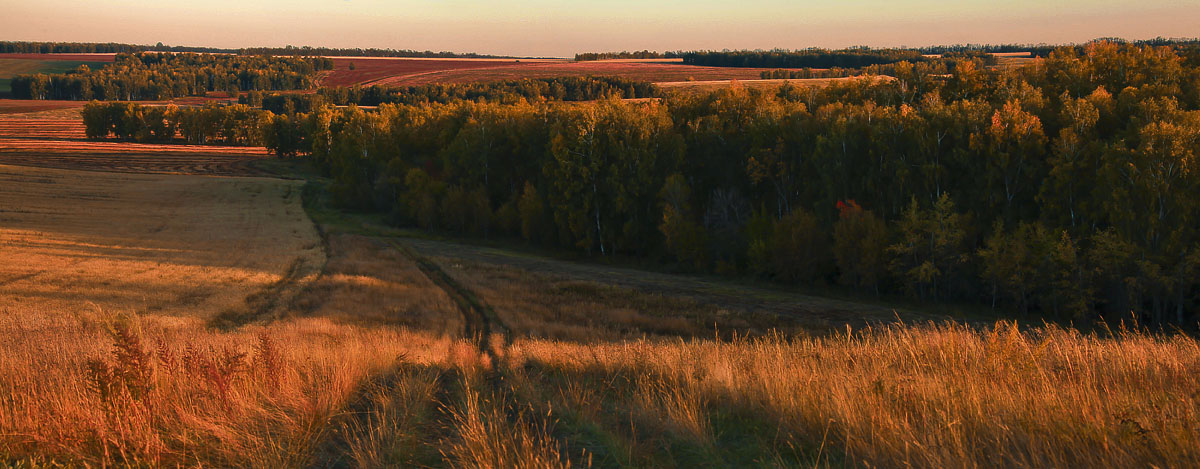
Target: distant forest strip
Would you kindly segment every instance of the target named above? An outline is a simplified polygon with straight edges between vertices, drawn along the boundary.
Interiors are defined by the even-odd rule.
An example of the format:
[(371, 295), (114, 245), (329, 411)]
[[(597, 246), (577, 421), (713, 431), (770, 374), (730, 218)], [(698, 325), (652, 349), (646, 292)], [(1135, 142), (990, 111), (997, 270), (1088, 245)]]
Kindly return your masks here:
[(370, 48), (334, 48), (305, 46), (267, 47), (255, 47), (235, 49), (225, 48), (182, 46), (167, 46), (160, 43), (153, 45), (144, 45), (117, 43), (36, 42), (28, 41), (0, 41), (0, 53), (116, 53), (163, 52), (223, 53), (245, 55), (319, 56), (388, 57), (435, 58), (514, 58), (507, 56), (499, 56), (471, 53), (463, 53)]
[(500, 56), (471, 53), (439, 52), (395, 49), (361, 48), (334, 48), (305, 46), (301, 47), (287, 46), (282, 48), (261, 47), (243, 48), (238, 50), (239, 54), (248, 55), (314, 56), (383, 57), (416, 58), (516, 58), (509, 56)]
[(577, 61), (591, 61), (602, 60), (625, 59), (648, 59), (671, 58), (677, 57), (675, 52), (671, 52), (661, 53), (647, 50), (637, 51), (606, 52), (598, 53), (577, 53), (574, 59)]
[[(517, 80), (491, 83), (456, 84), (439, 84), (402, 88), (324, 88), (313, 94), (248, 92), (239, 96), (239, 105), (231, 106), (212, 105), (201, 107), (147, 106), (126, 102), (95, 102), (85, 105), (83, 112), (86, 135), (90, 138), (156, 143), (180, 140), (192, 144), (267, 145), (276, 148), (272, 142), (282, 141), (268, 128), (277, 116), (311, 112), (329, 105), (344, 106), (348, 105), (375, 106), (383, 104), (423, 105), (436, 103), (485, 102), (502, 104), (533, 103), (551, 101), (588, 101), (611, 98), (644, 98), (660, 96), (659, 90), (652, 83), (631, 81), (613, 77), (565, 77), (559, 78)], [(292, 117), (279, 116), (283, 121)]]
[(333, 62), (330, 58), (246, 56), (212, 54), (139, 52), (135, 53), (119, 53), (113, 63), (94, 70), (82, 65), (78, 70), (60, 74), (16, 75), (11, 81), (12, 97), (18, 99), (99, 100), (156, 100), (202, 95), (210, 91), (281, 90), (309, 89), (315, 87), (316, 72), (333, 69)]
[(869, 294), (905, 295), (929, 301), (972, 301), (1041, 313), (1044, 317), (1085, 321), (1112, 314), (1159, 324), (1194, 325), (1200, 314), (1200, 56), (1191, 48), (1136, 46), (1102, 42), (1054, 51), (1036, 65), (995, 71), (964, 59), (948, 74), (938, 74), (927, 61), (897, 68), (895, 80), (853, 80), (815, 89), (785, 85), (774, 91), (738, 87), (638, 103), (615, 100), (568, 104), (560, 102), (384, 104), (374, 111), (320, 107), (307, 114), (271, 115), (259, 122), (260, 138), (277, 155), (304, 155), (333, 180), (332, 196), (342, 206), (382, 211), (398, 224), (470, 234), (519, 236), (530, 243), (574, 249), (595, 255), (646, 257), (696, 271), (759, 276), (781, 282), (809, 285), (842, 284)]
[(975, 68), (995, 64), (995, 58), (989, 55), (985, 57), (969, 53), (962, 53), (935, 60), (912, 63), (905, 61), (890, 64), (874, 65), (858, 68), (849, 68), (835, 67), (823, 69), (808, 68), (767, 70), (760, 73), (761, 79), (796, 79), (841, 78), (859, 76), (875, 76), (879, 75), (894, 76), (910, 76), (915, 73), (921, 76), (929, 76), (944, 75), (952, 72), (960, 63), (967, 62), (967, 66)]
[(344, 105), (372, 106), (383, 104), (408, 104), (449, 103), (459, 101), (474, 101), (512, 104), (522, 101), (588, 101), (615, 97), (626, 99), (660, 97), (662, 92), (650, 82), (639, 82), (617, 77), (560, 77), (553, 78), (511, 80), (499, 82), (452, 84), (435, 84), (407, 87), (322, 87), (314, 94), (276, 93), (251, 92), (239, 97), (239, 103), (260, 107), (278, 114), (306, 113), (325, 105)]
[(957, 52), (1014, 53), (1019, 52), (1029, 52), (1036, 57), (1044, 57), (1056, 49), (1067, 47), (1081, 51), (1090, 44), (1096, 42), (1105, 42), (1138, 46), (1146, 46), (1193, 47), (1200, 46), (1200, 39), (1194, 38), (1165, 38), (1159, 37), (1153, 39), (1129, 41), (1119, 38), (1101, 38), (1081, 44), (1062, 44), (1058, 45), (1038, 44), (966, 44), (931, 46), (924, 47), (917, 49), (924, 54), (943, 54)]
[[(921, 48), (877, 48), (859, 47), (835, 50), (816, 48), (800, 49), (697, 51), (676, 51), (663, 53), (661, 57), (682, 57), (685, 64), (724, 67), (775, 68), (831, 68), (858, 69), (869, 66), (897, 63), (903, 61), (914, 62), (937, 60), (925, 55), (946, 55), (950, 57), (976, 57), (986, 61), (994, 60), (992, 53), (1028, 52), (1037, 57), (1045, 57), (1056, 49), (1069, 48), (1081, 53), (1092, 43), (1101, 42), (1139, 46), (1186, 48), (1200, 48), (1200, 39), (1185, 38), (1181, 39), (1160, 38), (1130, 42), (1116, 38), (1093, 41), (1083, 44), (1049, 45), (970, 45), (933, 46)], [(581, 56), (601, 55), (605, 54), (577, 54)]]
[(832, 50), (823, 49), (754, 51), (695, 51), (678, 53), (684, 64), (702, 66), (725, 67), (778, 68), (831, 68), (835, 67), (848, 68), (860, 68), (872, 65), (890, 64), (903, 61), (916, 62), (928, 60), (920, 51), (908, 49), (879, 49), (858, 48), (854, 49)]
[(166, 46), (161, 43), (154, 45), (143, 45), (114, 43), (45, 42), (14, 41), (0, 41), (0, 53), (37, 53), (41, 54), (58, 53), (128, 53), (153, 51), (158, 52), (230, 53), (237, 53), (238, 49), (230, 49), (206, 47), (172, 46)]

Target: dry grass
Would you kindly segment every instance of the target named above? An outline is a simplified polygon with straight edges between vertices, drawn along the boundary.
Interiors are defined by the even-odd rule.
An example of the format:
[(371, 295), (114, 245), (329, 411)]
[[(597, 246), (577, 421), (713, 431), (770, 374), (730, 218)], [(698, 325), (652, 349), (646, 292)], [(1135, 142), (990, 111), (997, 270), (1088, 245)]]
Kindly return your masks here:
[[(517, 260), (450, 243), (403, 241), (422, 260), (419, 266), (390, 240), (363, 226), (329, 229), (323, 241), (302, 211), (299, 182), (271, 179), (121, 174), (0, 166), (0, 344), (0, 465), (287, 467), (618, 467), (973, 466), (996, 467), (1183, 467), (1200, 462), (1200, 343), (1195, 338), (1128, 331), (1093, 336), (1052, 326), (1021, 330), (1007, 322), (979, 328), (947, 323), (901, 324), (810, 336), (791, 323), (772, 320), (795, 334), (765, 334), (771, 317), (724, 309), (690, 297), (722, 301), (730, 295), (693, 293), (716, 285), (680, 286), (696, 279), (630, 272), (602, 266), (565, 268), (543, 259)], [(872, 314), (832, 300), (804, 307), (844, 308), (817, 323)], [(711, 319), (740, 335), (757, 331), (753, 338), (709, 339)], [(657, 295), (629, 285), (640, 282), (686, 295)], [(487, 340), (462, 336), (487, 330), (495, 334)], [(538, 274), (521, 266), (550, 266)]]
[(297, 308), (309, 315), (335, 318), (342, 321), (364, 324), (387, 324), (407, 326), (439, 334), (462, 335), (464, 324), (453, 300), (421, 272), (417, 266), (396, 249), (376, 239), (360, 235), (334, 234), (329, 236), (329, 260), (324, 274), (305, 291), (298, 300)]
[(439, 362), (452, 342), (385, 328), (366, 329), (337, 325), (323, 319), (304, 319), (264, 326), (247, 326), (232, 334), (209, 331), (199, 319), (152, 316), (131, 322), (138, 338), (134, 343), (112, 339), (106, 330), (123, 320), (60, 318), (59, 322), (36, 330), (5, 321), (5, 342), (13, 345), (0, 354), (0, 454), (11, 458), (38, 457), (77, 463), (170, 465), (193, 464), (245, 467), (292, 467), (311, 463), (321, 442), (329, 435), (338, 416), (363, 380), (400, 362), (417, 364)]
[(722, 343), (710, 341), (640, 341), (599, 345), (575, 345), (549, 341), (518, 341), (507, 353), (514, 369), (538, 370), (525, 378), (540, 385), (544, 397), (554, 399), (557, 411), (599, 428), (593, 431), (628, 447), (610, 452), (611, 462), (644, 465), (671, 465), (715, 461), (734, 466), (753, 464), (951, 467), (974, 466), (1031, 467), (1170, 467), (1191, 465), (1200, 459), (1200, 374), (1200, 347), (1192, 337), (1154, 338), (1136, 332), (1105, 339), (1052, 327), (1020, 332), (1009, 323), (978, 331), (957, 325), (897, 326), (820, 339), (788, 340), (773, 338)]
[(135, 314), (166, 313), (206, 318), (224, 311), (245, 308), (245, 298), (280, 281), (293, 265), (296, 280), (315, 275), (323, 256), (316, 234), (300, 205), (300, 182), (274, 179), (179, 177), (68, 171), (0, 165), (0, 297), (0, 313), (29, 316), (25, 324), (32, 325), (71, 313)]
[(405, 242), (432, 260), (459, 283), (482, 299), (517, 336), (583, 341), (615, 340), (652, 335), (674, 337), (724, 337), (766, 334), (773, 331), (792, 335), (844, 330), (846, 323), (858, 327), (896, 320), (898, 316), (908, 320), (928, 320), (940, 317), (877, 305), (806, 295), (796, 292), (735, 283), (720, 279), (666, 274), (597, 263), (563, 261), (498, 249), (425, 239), (410, 239)]
[[(490, 263), (465, 261), (461, 259), (439, 257), (434, 259), (455, 280), (480, 296), (496, 313), (500, 321), (518, 336), (586, 341), (600, 341), (642, 337), (646, 334), (676, 336), (711, 336), (709, 320), (728, 315), (726, 311), (691, 300), (637, 292), (596, 282), (576, 280), (566, 277), (535, 273), (516, 268)], [(746, 321), (734, 321), (739, 326), (746, 326)]]

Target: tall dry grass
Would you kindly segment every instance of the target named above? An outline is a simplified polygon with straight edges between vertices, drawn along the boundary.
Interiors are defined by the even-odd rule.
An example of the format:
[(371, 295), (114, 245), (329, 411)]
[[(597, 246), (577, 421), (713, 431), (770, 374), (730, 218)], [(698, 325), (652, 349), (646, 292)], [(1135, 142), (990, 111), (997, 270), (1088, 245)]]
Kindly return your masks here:
[(302, 319), (265, 326), (246, 326), (235, 332), (211, 332), (200, 319), (159, 317), (128, 318), (66, 319), (38, 330), (24, 329), (8, 320), (0, 324), (7, 347), (0, 351), (0, 454), (7, 458), (42, 457), (78, 463), (153, 465), (202, 464), (245, 467), (295, 467), (313, 462), (320, 444), (337, 429), (338, 418), (367, 379), (397, 366), (441, 366), (451, 348), (462, 347), (457, 341), (383, 327), (363, 328), (336, 324), (326, 319)]
[[(651, 465), (717, 461), (735, 465), (772, 462), (819, 465), (951, 467), (1182, 467), (1200, 463), (1200, 342), (1187, 336), (1158, 337), (1132, 331), (1105, 338), (1051, 326), (1021, 332), (1011, 322), (980, 330), (960, 325), (893, 326), (829, 337), (792, 340), (772, 338), (718, 342), (704, 340), (648, 341), (585, 345), (533, 340), (518, 341), (508, 350), (511, 368), (538, 370), (526, 378), (543, 384), (543, 397), (627, 442), (636, 460)], [(663, 445), (674, 450), (659, 454)]]

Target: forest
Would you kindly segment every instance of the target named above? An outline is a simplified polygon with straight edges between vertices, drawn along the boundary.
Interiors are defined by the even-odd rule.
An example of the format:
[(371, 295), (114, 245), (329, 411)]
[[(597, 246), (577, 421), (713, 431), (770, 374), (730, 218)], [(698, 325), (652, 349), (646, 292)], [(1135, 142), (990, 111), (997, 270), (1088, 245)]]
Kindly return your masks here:
[(83, 65), (77, 70), (63, 74), (16, 75), (11, 82), (12, 96), (17, 99), (102, 100), (159, 100), (177, 97), (202, 95), (211, 91), (284, 90), (307, 89), (314, 86), (317, 71), (332, 69), (333, 64), (330, 58), (248, 56), (213, 54), (139, 52), (117, 54), (114, 63), (94, 71)]
[(707, 93), (669, 94), (662, 99), (639, 102), (605, 99), (595, 102), (452, 100), (380, 105), (377, 110), (320, 106), (307, 113), (256, 117), (263, 143), (280, 155), (304, 155), (333, 180), (332, 195), (344, 207), (388, 213), (394, 223), (477, 236), (513, 236), (535, 245), (572, 249), (595, 256), (646, 258), (692, 271), (754, 276), (788, 284), (841, 285), (865, 295), (904, 295), (927, 301), (977, 302), (1078, 322), (1131, 311), (1152, 324), (1193, 324), (1200, 307), (1200, 175), (1195, 166), (1200, 139), (1200, 56), (1190, 49), (1096, 42), (1083, 49), (1062, 48), (1027, 66), (989, 71), (978, 61), (962, 60), (948, 73), (929, 63), (896, 63), (893, 80), (853, 80), (818, 89), (785, 85), (775, 90), (735, 87)]
[(1003, 72), (960, 63), (948, 77), (923, 72), (921, 67), (898, 67), (894, 81), (854, 81), (821, 89), (786, 86), (774, 92), (737, 88), (641, 103), (607, 100), (591, 104), (472, 103), (383, 105), (375, 112), (325, 108), (290, 118), (275, 131), (306, 134), (312, 161), (334, 179), (334, 194), (342, 205), (391, 213), (397, 223), (481, 235), (510, 234), (536, 244), (572, 248), (595, 255), (657, 258), (696, 271), (755, 275), (783, 282), (820, 285), (837, 282), (870, 294), (902, 294), (930, 301), (978, 301), (1075, 321), (1133, 310), (1147, 322), (1185, 324), (1196, 317), (1200, 252), (1200, 173), (1195, 170), (1200, 134), (1200, 62), (1193, 51), (1098, 42), (1082, 50), (1062, 49), (1031, 65)]

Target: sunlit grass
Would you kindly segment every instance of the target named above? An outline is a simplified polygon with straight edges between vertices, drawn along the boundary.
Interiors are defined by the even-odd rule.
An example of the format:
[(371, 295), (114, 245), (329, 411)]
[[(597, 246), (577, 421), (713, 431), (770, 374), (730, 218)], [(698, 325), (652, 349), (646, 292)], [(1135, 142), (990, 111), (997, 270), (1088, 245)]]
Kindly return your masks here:
[[(436, 259), (444, 270), (505, 326), (491, 328), (487, 351), (470, 333), (465, 311), (390, 240), (338, 232), (317, 239), (288, 183), (257, 180), (174, 180), (170, 175), (134, 179), (152, 189), (126, 187), (131, 178), (4, 168), (1, 197), (22, 200), (0, 248), (0, 465), (183, 466), (252, 467), (349, 466), (555, 467), (854, 466), (1181, 467), (1200, 461), (1200, 343), (1194, 337), (1127, 330), (1089, 334), (1053, 326), (1020, 329), (1007, 321), (984, 327), (950, 323), (901, 324), (817, 334), (762, 331), (763, 318), (740, 319), (701, 304), (586, 282), (552, 281), (514, 269)], [(167, 224), (150, 202), (181, 189), (188, 208)], [(53, 200), (40, 185), (68, 186), (75, 199)], [(710, 331), (707, 321), (717, 316), (741, 338)], [(311, 263), (311, 273), (295, 277), (296, 258)], [(233, 323), (213, 322), (235, 310)]]

